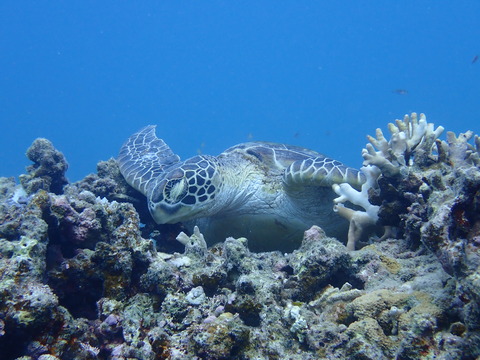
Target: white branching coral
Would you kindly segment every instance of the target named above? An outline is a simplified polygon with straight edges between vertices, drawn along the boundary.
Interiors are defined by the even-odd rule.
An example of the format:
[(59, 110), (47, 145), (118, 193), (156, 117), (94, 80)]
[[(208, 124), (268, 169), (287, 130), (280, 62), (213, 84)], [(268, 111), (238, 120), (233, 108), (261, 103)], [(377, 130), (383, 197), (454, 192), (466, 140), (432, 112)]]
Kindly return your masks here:
[[(368, 190), (377, 188), (377, 179), (382, 174), (389, 177), (394, 177), (402, 174), (402, 170), (413, 165), (414, 157), (416, 163), (422, 164), (432, 161), (432, 150), (435, 144), (440, 147), (437, 139), (445, 129), (440, 126), (435, 129), (433, 123), (428, 123), (424, 114), (420, 114), (419, 120), (416, 113), (412, 113), (411, 116), (405, 115), (403, 120), (396, 120), (395, 124), (389, 123), (388, 128), (392, 136), (388, 141), (380, 129), (376, 129), (376, 137), (368, 136), (369, 143), (363, 151), (364, 165), (360, 170), (365, 173), (367, 179), (360, 191), (355, 190), (348, 184), (333, 185), (333, 189), (339, 196), (334, 201), (334, 210), (350, 221), (347, 246), (348, 250), (354, 250), (357, 242), (365, 231), (377, 223), (379, 207), (371, 204), (368, 198)], [(348, 208), (343, 205), (347, 201), (364, 209), (364, 211)], [(442, 143), (441, 146), (444, 152), (455, 152), (451, 145), (446, 145)], [(461, 148), (460, 153), (466, 146), (456, 138), (453, 142)], [(474, 150), (471, 146), (469, 158), (475, 159)], [(480, 147), (480, 140), (476, 137), (477, 154)], [(472, 134), (467, 134), (466, 137), (470, 138)], [(442, 150), (438, 149), (439, 157)]]
[(203, 234), (199, 230), (198, 226), (194, 226), (193, 234), (190, 237), (182, 231), (175, 239), (184, 245), (185, 245), (185, 254), (188, 254), (196, 256), (200, 258), (205, 258), (208, 249), (206, 241)]
[[(480, 166), (480, 139), (478, 135), (473, 136), (473, 131), (468, 131), (465, 133), (461, 133), (458, 137), (452, 132), (447, 132), (447, 142), (443, 141), (437, 140), (437, 145), (439, 156), (441, 160), (450, 162), (454, 167), (458, 167), (466, 165), (469, 166), (471, 165)], [(469, 142), (472, 137), (474, 137), (474, 146), (469, 143)]]
[[(396, 120), (395, 124), (389, 122), (388, 127), (391, 134), (391, 138), (388, 142), (380, 129), (376, 129), (376, 138), (368, 136), (370, 142), (362, 152), (362, 156), (364, 159), (364, 165), (373, 165), (379, 167), (383, 175), (392, 176), (399, 174), (401, 168), (412, 165), (414, 151), (416, 156), (421, 158), (428, 157), (431, 153), (435, 141), (443, 132), (444, 128), (440, 126), (434, 130), (434, 123), (427, 123), (425, 115), (421, 113), (418, 121), (416, 113), (412, 113), (411, 116), (405, 115), (403, 120)], [(379, 149), (376, 152), (375, 148)]]
[[(370, 165), (360, 168), (366, 177), (366, 181), (362, 186), (360, 191), (355, 190), (349, 183), (336, 184), (332, 185), (333, 189), (339, 197), (334, 199), (334, 210), (350, 222), (348, 235), (347, 250), (355, 250), (355, 244), (365, 230), (369, 227), (374, 226), (378, 218), (378, 213), (379, 207), (371, 204), (368, 200), (368, 193), (369, 189), (375, 187), (377, 179), (380, 174), (379, 168), (375, 166)], [(362, 207), (365, 211), (354, 210), (343, 205), (347, 200), (355, 205)]]

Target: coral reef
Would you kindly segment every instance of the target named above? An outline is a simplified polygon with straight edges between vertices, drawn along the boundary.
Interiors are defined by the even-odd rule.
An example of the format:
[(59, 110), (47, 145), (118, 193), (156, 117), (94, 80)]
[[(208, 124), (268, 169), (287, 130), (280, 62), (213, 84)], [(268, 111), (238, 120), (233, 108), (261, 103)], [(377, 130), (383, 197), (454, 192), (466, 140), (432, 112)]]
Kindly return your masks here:
[[(368, 181), (360, 191), (339, 185), (338, 212), (350, 218), (352, 235), (349, 250), (336, 239), (327, 237), (321, 228), (315, 226), (305, 232), (301, 246), (291, 253), (250, 251), (247, 238), (231, 238), (210, 247), (198, 227), (190, 235), (179, 225), (157, 226), (150, 217), (142, 196), (125, 183), (114, 160), (98, 163), (97, 172), (72, 185), (65, 178), (66, 160), (47, 140), (36, 140), (27, 154), (34, 163), (21, 178), (21, 186), (10, 178), (0, 178), (0, 353), (2, 360), (107, 359), (432, 359), (474, 359), (480, 356), (480, 281), (479, 277), (480, 203), (479, 139), (469, 132), (459, 136), (448, 133), (446, 141), (438, 140), (439, 132), (421, 116), (418, 122), (414, 116), (391, 126), (392, 138), (388, 142), (379, 131), (364, 153)], [(395, 228), (397, 237), (386, 236), (367, 245), (358, 241), (365, 229), (375, 224)], [(358, 206), (351, 209), (344, 205), (349, 201)]]
[[(470, 130), (457, 136), (451, 132), (447, 132), (447, 141), (437, 139), (444, 129), (427, 122), (424, 114), (420, 114), (420, 120), (414, 112), (410, 117), (406, 115), (403, 120), (397, 120), (395, 124), (388, 124), (392, 137), (388, 142), (379, 128), (375, 139), (369, 136), (370, 144), (363, 150), (364, 164), (378, 169), (376, 182), (370, 182), (362, 192), (356, 192), (344, 184), (335, 190), (341, 196), (335, 200), (342, 203), (348, 201), (363, 207), (366, 211), (349, 211), (368, 218), (378, 224), (396, 228), (401, 236), (413, 247), (417, 247), (420, 243), (435, 255), (445, 271), (455, 279), (457, 295), (465, 302), (465, 309), (462, 320), (468, 330), (477, 331), (480, 327), (479, 307), (480, 299), (480, 138)], [(358, 231), (348, 242), (354, 244), (359, 238)], [(376, 207), (373, 216), (367, 211), (372, 207)], [(473, 137), (473, 144), (468, 143)]]

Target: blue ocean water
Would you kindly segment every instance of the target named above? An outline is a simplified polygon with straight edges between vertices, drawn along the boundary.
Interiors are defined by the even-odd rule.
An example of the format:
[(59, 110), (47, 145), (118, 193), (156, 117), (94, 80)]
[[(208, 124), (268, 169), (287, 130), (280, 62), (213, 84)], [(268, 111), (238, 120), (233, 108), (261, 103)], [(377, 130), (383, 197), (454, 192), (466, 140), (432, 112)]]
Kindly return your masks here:
[(469, 129), (480, 134), (480, 48), (480, 1), (441, 2), (437, 1), (366, 2), (284, 1), (242, 2), (220, 1), (198, 2), (68, 1), (24, 2), (4, 0), (0, 4), (0, 176), (19, 176), (29, 162), (23, 154), (36, 137), (47, 137), (65, 154), (70, 165), (68, 179), (75, 181), (94, 171), (97, 162), (115, 156), (126, 137), (145, 125), (158, 124), (157, 133), (184, 159), (200, 152), (214, 155), (239, 142), (261, 140), (289, 143), (314, 149), (354, 167), (362, 166), (361, 150), (366, 142), (365, 136), (393, 120), (413, 111), (426, 113), (428, 120), (458, 133)]

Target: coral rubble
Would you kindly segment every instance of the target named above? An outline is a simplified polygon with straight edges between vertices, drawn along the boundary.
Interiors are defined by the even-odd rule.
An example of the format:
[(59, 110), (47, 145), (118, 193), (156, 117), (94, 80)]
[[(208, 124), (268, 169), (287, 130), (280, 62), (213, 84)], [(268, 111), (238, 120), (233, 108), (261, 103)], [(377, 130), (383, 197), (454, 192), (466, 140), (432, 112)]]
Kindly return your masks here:
[[(442, 129), (413, 116), (390, 126), (392, 137), (388, 142), (379, 130), (364, 153), (368, 181), (360, 192), (342, 185), (337, 188), (339, 212), (351, 220), (350, 251), (334, 238), (330, 238), (317, 226), (306, 231), (300, 247), (291, 253), (271, 252), (251, 252), (246, 238), (230, 238), (209, 248), (199, 228), (191, 234), (183, 234), (181, 226), (160, 226), (151, 221), (143, 198), (125, 183), (114, 160), (98, 163), (98, 172), (70, 185), (64, 176), (67, 166), (64, 157), (45, 139), (36, 140), (27, 154), (34, 163), (21, 178), (21, 186), (8, 178), (0, 178), (0, 359), (38, 360), (57, 359), (431, 359), (474, 359), (480, 356), (480, 256), (480, 199), (479, 138), (468, 132), (459, 136), (448, 133), (446, 142), (438, 139)], [(364, 246), (357, 240), (365, 228), (374, 225), (396, 228), (397, 239), (386, 234), (382, 239)], [(344, 206), (348, 201), (358, 205), (355, 209)]]

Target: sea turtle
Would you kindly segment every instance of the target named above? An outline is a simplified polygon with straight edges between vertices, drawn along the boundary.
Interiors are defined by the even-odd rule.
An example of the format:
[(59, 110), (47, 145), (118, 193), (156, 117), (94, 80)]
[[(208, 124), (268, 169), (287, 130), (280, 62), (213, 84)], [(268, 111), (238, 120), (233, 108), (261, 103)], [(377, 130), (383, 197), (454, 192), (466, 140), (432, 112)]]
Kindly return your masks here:
[(222, 241), (228, 236), (249, 238), (249, 248), (258, 251), (276, 249), (289, 252), (299, 246), (304, 231), (314, 224), (319, 225), (328, 235), (346, 239), (348, 224), (346, 220), (334, 213), (332, 200), (336, 197), (331, 184), (347, 182), (357, 188), (366, 180), (364, 174), (339, 162), (314, 151), (295, 146), (266, 142), (249, 142), (233, 146), (217, 156), (197, 155), (182, 162), (166, 143), (155, 135), (155, 126), (150, 125), (133, 134), (122, 147), (117, 160), (122, 174), (128, 183), (147, 197), (149, 211), (157, 224), (170, 224), (181, 222), (188, 227), (198, 225), (209, 243)]

